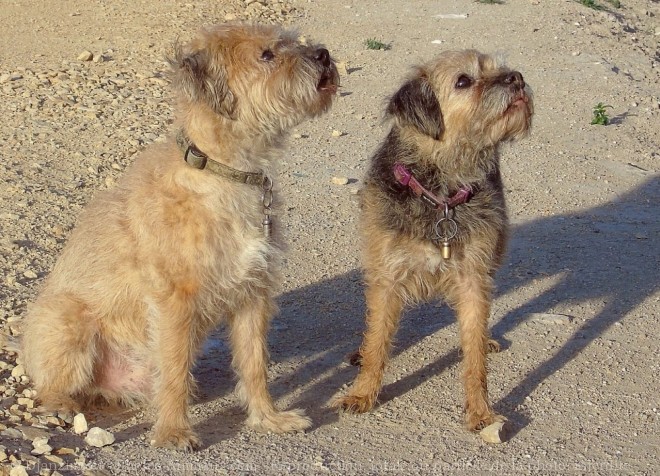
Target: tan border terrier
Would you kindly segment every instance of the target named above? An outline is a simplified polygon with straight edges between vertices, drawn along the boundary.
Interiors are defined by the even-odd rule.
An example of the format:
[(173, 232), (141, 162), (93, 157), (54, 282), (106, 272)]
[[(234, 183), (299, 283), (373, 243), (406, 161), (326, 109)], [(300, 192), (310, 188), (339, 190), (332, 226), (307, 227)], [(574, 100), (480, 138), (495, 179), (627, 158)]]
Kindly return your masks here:
[(311, 423), (301, 410), (277, 411), (267, 388), (267, 329), (276, 307), (273, 296), (278, 280), (276, 261), (281, 250), (275, 233), (271, 233), (272, 179), (276, 161), (288, 130), (305, 119), (325, 113), (331, 105), (340, 78), (326, 48), (301, 42), (296, 33), (271, 26), (222, 25), (205, 30), (187, 46), (177, 46), (172, 62), (174, 83), (178, 92), (178, 132), (166, 142), (150, 146), (127, 171), (116, 188), (98, 194), (84, 212), (37, 299), (26, 315), (22, 347), (26, 368), (45, 407), (75, 410), (87, 401), (100, 397), (121, 403), (154, 402), (157, 413), (153, 445), (192, 450), (201, 445), (192, 429), (186, 409), (195, 384), (190, 372), (206, 336), (222, 321), (227, 323), (232, 351), (232, 364), (238, 375), (238, 393), (248, 410), (248, 425), (258, 430), (280, 432), (303, 430)]
[(469, 50), (446, 52), (420, 67), (390, 100), (386, 113), (394, 120), (391, 131), (372, 158), (361, 197), (361, 226), (363, 261), (366, 285), (367, 329), (359, 352), (352, 357), (352, 363), (362, 368), (347, 395), (334, 398), (333, 406), (352, 412), (365, 412), (373, 407), (379, 393), (393, 338), (404, 307), (442, 296), (457, 313), (463, 357), (466, 423), (469, 429), (476, 430), (503, 419), (493, 412), (487, 394), (486, 352), (499, 349), (497, 342), (489, 340), (488, 325), (494, 272), (502, 261), (507, 235), (507, 217), (500, 171), (498, 147), (501, 142), (523, 137), (530, 129), (533, 107), (531, 92), (520, 73), (509, 69), (492, 57)]

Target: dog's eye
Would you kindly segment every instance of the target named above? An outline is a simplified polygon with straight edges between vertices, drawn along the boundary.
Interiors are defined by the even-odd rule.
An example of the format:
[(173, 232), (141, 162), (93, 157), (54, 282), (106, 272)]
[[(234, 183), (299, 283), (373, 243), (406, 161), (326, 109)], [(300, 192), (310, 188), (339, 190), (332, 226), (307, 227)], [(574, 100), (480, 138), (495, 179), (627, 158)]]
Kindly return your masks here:
[(272, 61), (275, 57), (274, 53), (269, 49), (266, 50), (262, 52), (261, 59), (263, 61), (268, 61), (266, 62)]
[(462, 89), (470, 87), (473, 83), (473, 79), (466, 75), (462, 75), (460, 76), (459, 76), (454, 86), (458, 89)]

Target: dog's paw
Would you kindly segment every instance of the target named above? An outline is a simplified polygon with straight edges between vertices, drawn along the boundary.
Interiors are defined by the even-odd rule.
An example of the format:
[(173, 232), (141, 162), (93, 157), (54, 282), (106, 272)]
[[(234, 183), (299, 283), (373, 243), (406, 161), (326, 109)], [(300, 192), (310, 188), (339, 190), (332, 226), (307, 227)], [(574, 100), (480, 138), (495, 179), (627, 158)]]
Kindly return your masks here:
[(484, 413), (474, 413), (468, 412), (465, 416), (465, 423), (467, 427), (470, 431), (480, 431), (485, 428), (497, 422), (502, 422), (506, 421), (506, 418), (502, 416), (489, 411)]
[(275, 412), (268, 414), (254, 415), (250, 415), (247, 422), (248, 426), (259, 432), (267, 432), (280, 433), (300, 431), (310, 428), (312, 423), (310, 419), (306, 416), (302, 410), (295, 409), (290, 411)]
[(351, 365), (360, 367), (362, 364), (362, 355), (360, 351), (359, 350), (355, 352), (348, 355), (348, 360), (350, 364)]
[(198, 436), (189, 428), (187, 429), (175, 429), (161, 430), (157, 431), (154, 438), (151, 442), (152, 446), (191, 452), (200, 448), (202, 443)]
[(74, 415), (82, 412), (83, 408), (80, 402), (67, 395), (43, 391), (37, 395), (37, 399), (46, 410), (57, 411), (63, 413), (63, 414)]
[(490, 353), (496, 353), (500, 352), (501, 348), (500, 343), (493, 339), (488, 339), (487, 346), (487, 352)]
[(337, 397), (331, 402), (331, 406), (335, 409), (349, 413), (364, 413), (372, 409), (375, 403), (375, 397), (364, 395), (355, 395), (349, 394), (349, 395)]

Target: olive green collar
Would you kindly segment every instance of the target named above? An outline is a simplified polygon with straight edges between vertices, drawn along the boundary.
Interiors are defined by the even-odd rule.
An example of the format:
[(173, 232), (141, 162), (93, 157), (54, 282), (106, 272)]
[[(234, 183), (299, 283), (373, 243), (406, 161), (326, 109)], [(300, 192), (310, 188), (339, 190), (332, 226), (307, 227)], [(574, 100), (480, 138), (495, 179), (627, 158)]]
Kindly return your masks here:
[(256, 172), (245, 172), (213, 160), (196, 147), (194, 143), (186, 136), (183, 130), (179, 130), (176, 137), (177, 144), (183, 153), (184, 161), (189, 165), (200, 170), (208, 170), (215, 174), (233, 181), (250, 185), (256, 185), (263, 186), (265, 182), (270, 180), (262, 171)]

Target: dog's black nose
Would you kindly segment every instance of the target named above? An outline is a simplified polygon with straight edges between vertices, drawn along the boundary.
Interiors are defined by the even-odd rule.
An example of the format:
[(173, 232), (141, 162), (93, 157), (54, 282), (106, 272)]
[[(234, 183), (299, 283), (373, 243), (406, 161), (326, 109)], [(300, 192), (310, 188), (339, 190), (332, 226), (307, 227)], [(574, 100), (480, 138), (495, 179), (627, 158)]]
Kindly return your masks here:
[(324, 48), (320, 48), (315, 51), (315, 53), (314, 58), (318, 61), (324, 66), (326, 67), (330, 66), (330, 55), (328, 50)]
[(517, 71), (512, 71), (505, 76), (504, 81), (505, 84), (510, 84), (523, 88), (525, 87), (525, 83), (523, 77), (521, 73)]

